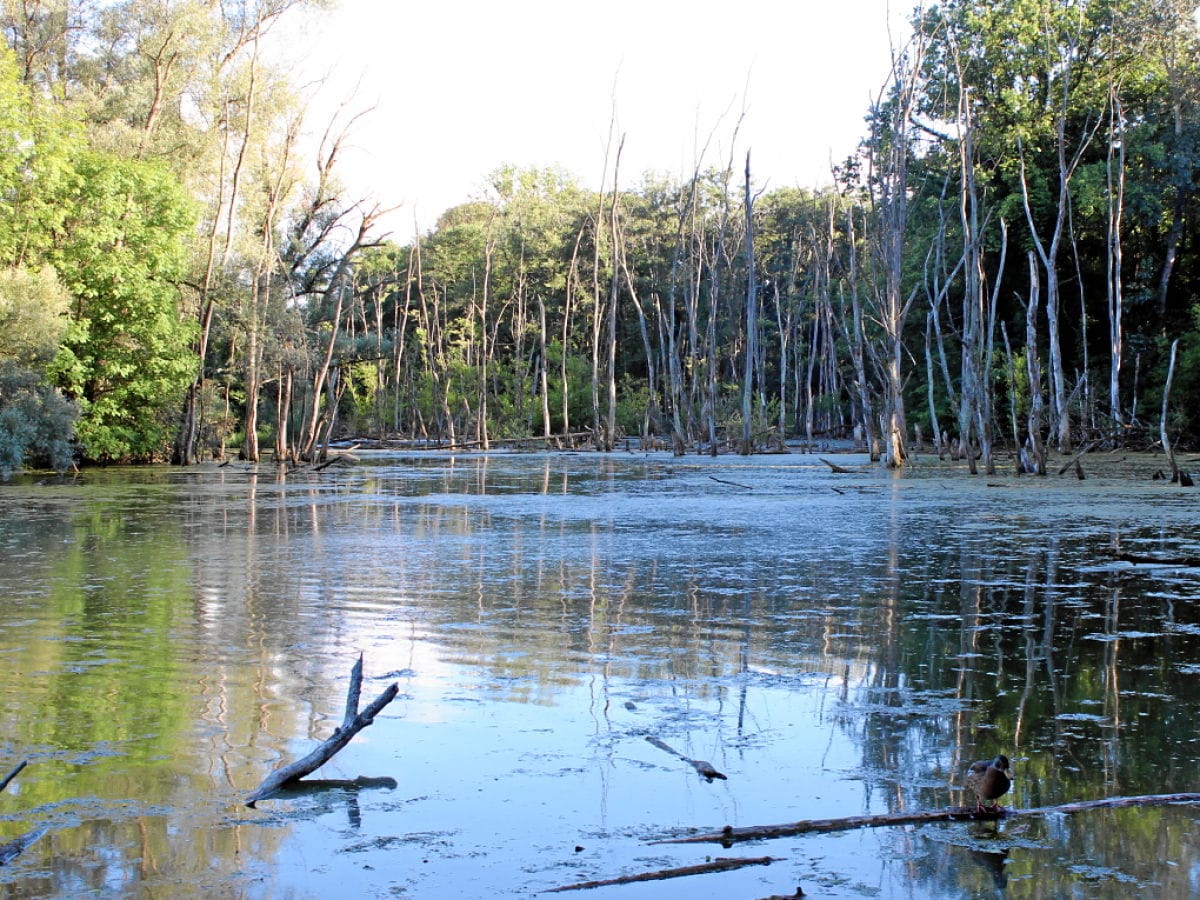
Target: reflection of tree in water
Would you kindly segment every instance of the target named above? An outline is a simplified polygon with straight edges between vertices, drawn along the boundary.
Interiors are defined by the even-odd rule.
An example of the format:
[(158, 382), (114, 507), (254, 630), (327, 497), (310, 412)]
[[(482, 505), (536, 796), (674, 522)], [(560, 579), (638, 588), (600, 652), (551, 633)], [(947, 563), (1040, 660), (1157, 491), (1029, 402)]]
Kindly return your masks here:
[[(1062, 541), (1052, 538), (1021, 553), (988, 553), (967, 537), (957, 549), (938, 547), (928, 554), (937, 580), (914, 577), (894, 555), (889, 560), (889, 576), (861, 625), (872, 651), (859, 679), (850, 686), (841, 721), (860, 743), (867, 802), (874, 802), (873, 787), (884, 786), (888, 810), (938, 807), (955, 798), (938, 780), (961, 785), (961, 771), (973, 760), (1006, 751), (1018, 760), (1013, 803), (1031, 806), (1118, 794), (1193, 790), (1190, 780), (1170, 778), (1183, 749), (1194, 759), (1190, 726), (1198, 701), (1190, 683), (1168, 677), (1173, 645), (1192, 642), (1184, 635), (1164, 634), (1163, 608), (1142, 591), (1132, 598), (1129, 583), (1110, 570), (1097, 576), (1075, 568), (1090, 557), (1076, 547), (1064, 564)], [(1089, 813), (1054, 822), (998, 826), (996, 857), (971, 848), (969, 859), (987, 858), (988, 880), (979, 881), (979, 867), (945, 867), (937, 852), (916, 850), (917, 870), (949, 893), (999, 888), (1009, 877), (1009, 889), (1020, 889), (1020, 879), (1037, 877), (1040, 886), (1029, 896), (1053, 896), (1070, 889), (1072, 871), (1058, 866), (1042, 868), (1049, 859), (1100, 860), (1097, 879), (1159, 877), (1164, 846), (1193, 859), (1200, 849), (1186, 840), (1188, 815), (1154, 810), (1122, 811), (1120, 823), (1103, 824), (1112, 813)], [(1164, 716), (1160, 728), (1147, 728), (1150, 711), (1166, 686), (1186, 690), (1184, 708)]]

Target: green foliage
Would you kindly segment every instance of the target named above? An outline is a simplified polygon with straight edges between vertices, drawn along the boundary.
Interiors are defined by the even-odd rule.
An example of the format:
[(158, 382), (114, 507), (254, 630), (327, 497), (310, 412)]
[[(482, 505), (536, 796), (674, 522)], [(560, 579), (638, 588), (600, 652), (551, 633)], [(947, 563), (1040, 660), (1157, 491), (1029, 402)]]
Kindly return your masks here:
[(1178, 354), (1176, 380), (1172, 387), (1171, 407), (1175, 414), (1185, 442), (1194, 445), (1200, 442), (1200, 303), (1192, 309), (1192, 327), (1181, 336)]
[(21, 267), (0, 270), (0, 360), (10, 360), (30, 364), (44, 362), (51, 358), (66, 329), (70, 299), (53, 269), (47, 266), (33, 272)]
[(179, 317), (177, 282), (184, 272), (185, 253), (184, 238), (194, 220), (191, 206), (175, 178), (162, 166), (86, 151), (76, 162), (77, 179), (69, 198), (70, 214), (50, 258), (75, 301), (74, 320), (53, 369), (66, 394), (79, 401), (84, 414), (77, 430), (85, 453), (91, 459), (108, 460), (155, 457), (169, 447), (177, 405), (194, 372), (194, 357), (190, 348), (195, 325)]
[(14, 471), (27, 465), (48, 466), (61, 472), (71, 466), (73, 430), (77, 409), (37, 373), (10, 361), (0, 360), (0, 478), (8, 479)]

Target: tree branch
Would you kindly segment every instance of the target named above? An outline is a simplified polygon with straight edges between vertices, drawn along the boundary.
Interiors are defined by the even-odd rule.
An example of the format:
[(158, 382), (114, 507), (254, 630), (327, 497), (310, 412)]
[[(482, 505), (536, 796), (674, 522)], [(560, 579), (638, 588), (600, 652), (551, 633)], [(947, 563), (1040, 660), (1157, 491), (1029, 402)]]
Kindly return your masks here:
[(398, 683), (393, 683), (360, 713), (358, 707), (361, 690), (363, 658), (361, 654), (352, 669), (343, 722), (330, 737), (303, 758), (273, 771), (245, 801), (245, 806), (254, 808), (257, 802), (274, 794), (285, 786), (297, 781), (321, 766), (347, 745), (358, 732), (372, 723), (376, 715), (398, 695)]
[(871, 827), (880, 827), (938, 822), (981, 821), (1054, 814), (1068, 814), (1096, 809), (1157, 806), (1188, 803), (1200, 803), (1200, 792), (1108, 798), (1020, 810), (1000, 808), (994, 811), (982, 811), (974, 807), (956, 807), (948, 809), (907, 813), (897, 813), (828, 819), (805, 820), (787, 824), (738, 827), (727, 826), (719, 832), (704, 833), (683, 837), (654, 840), (653, 844), (715, 843), (728, 847), (738, 842)]

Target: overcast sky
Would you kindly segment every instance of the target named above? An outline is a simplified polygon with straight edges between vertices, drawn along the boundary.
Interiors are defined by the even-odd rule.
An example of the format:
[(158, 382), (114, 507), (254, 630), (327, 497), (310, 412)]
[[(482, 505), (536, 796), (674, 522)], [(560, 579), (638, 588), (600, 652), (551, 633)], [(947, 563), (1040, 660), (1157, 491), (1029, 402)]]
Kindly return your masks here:
[(866, 108), (888, 75), (891, 42), (899, 42), (912, 2), (892, 0), (610, 0), (587, 4), (566, 0), (342, 0), (339, 6), (287, 35), (285, 51), (299, 73), (327, 78), (311, 109), (316, 127), (348, 96), (354, 109), (374, 108), (356, 124), (341, 174), (353, 193), (403, 208), (388, 221), (396, 239), (407, 239), (415, 226), (428, 230), (443, 210), (483, 192), (488, 173), (503, 165), (563, 167), (587, 186), (599, 188), (610, 121), (625, 138), (621, 183), (634, 186), (646, 170), (678, 177), (690, 172), (706, 140), (713, 138), (705, 161), (716, 165), (728, 158), (738, 117), (746, 110), (734, 149), (740, 166), (749, 148), (755, 181), (770, 187), (823, 185), (829, 182), (830, 161), (841, 162), (863, 133)]

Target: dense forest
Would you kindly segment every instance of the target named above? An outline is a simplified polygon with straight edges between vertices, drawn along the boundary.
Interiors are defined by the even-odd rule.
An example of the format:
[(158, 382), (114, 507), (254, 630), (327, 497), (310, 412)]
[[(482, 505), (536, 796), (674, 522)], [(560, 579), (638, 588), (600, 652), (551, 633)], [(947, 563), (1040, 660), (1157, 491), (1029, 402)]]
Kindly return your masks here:
[(758, 188), (748, 147), (716, 159), (705, 149), (684, 178), (624, 172), (621, 133), (611, 133), (599, 191), (556, 169), (499, 169), (477, 200), (445, 211), (432, 229), (403, 245), (382, 236), (380, 204), (346, 195), (338, 176), (354, 113), (330, 123), (305, 122), (306, 96), (263, 46), (270, 29), (318, 0), (4, 0), (0, 85), (0, 469), (156, 459), (188, 464), (237, 449), (243, 459), (315, 460), (340, 436), (401, 437), (480, 449), (515, 438), (609, 450), (633, 440), (683, 453), (756, 452), (798, 438), (853, 437), (892, 467), (904, 465), (915, 444), (969, 460), (972, 470), (993, 471), (996, 447), (1018, 453), (1022, 470), (1044, 472), (1047, 452), (1096, 445), (1140, 447), (1200, 441), (1200, 43), (1195, 3), (1181, 0), (949, 0), (914, 10), (911, 33), (865, 116), (862, 144), (819, 191)]

